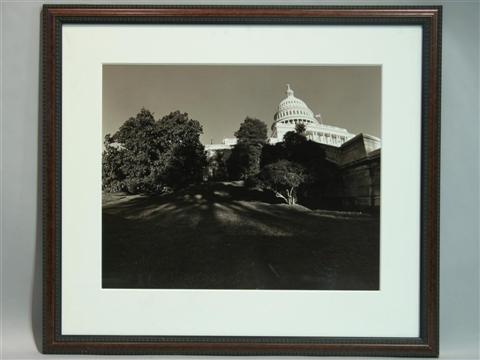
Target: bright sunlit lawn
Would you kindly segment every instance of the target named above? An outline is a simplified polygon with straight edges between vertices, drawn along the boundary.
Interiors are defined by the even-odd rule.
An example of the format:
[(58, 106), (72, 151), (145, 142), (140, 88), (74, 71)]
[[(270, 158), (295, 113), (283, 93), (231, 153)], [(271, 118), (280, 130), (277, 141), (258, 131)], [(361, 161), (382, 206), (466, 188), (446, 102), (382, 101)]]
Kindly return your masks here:
[(368, 214), (311, 210), (303, 207), (280, 204), (270, 194), (246, 189), (236, 183), (217, 183), (200, 185), (174, 194), (151, 196), (130, 196), (123, 194), (103, 194), (103, 288), (162, 288), (229, 289), (323, 289), (376, 290), (379, 285), (379, 217)]

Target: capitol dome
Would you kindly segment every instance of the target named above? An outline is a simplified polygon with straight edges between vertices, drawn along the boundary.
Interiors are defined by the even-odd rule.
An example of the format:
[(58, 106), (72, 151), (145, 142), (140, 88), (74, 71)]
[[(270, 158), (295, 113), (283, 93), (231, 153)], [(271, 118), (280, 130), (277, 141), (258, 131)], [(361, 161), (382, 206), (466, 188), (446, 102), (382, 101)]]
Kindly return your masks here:
[(288, 132), (295, 131), (297, 124), (304, 124), (306, 129), (305, 134), (309, 140), (333, 146), (340, 146), (354, 136), (345, 129), (324, 124), (319, 121), (320, 115), (315, 116), (312, 110), (308, 107), (304, 101), (294, 96), (294, 92), (288, 83), (287, 85), (286, 96), (279, 104), (277, 111), (274, 115), (274, 122), (272, 126), (272, 137), (269, 139), (272, 144), (283, 141), (284, 135)]
[(291, 120), (296, 123), (313, 123), (317, 122), (312, 111), (308, 107), (305, 102), (298, 98), (294, 96), (294, 91), (291, 89), (290, 84), (287, 84), (287, 92), (286, 90), (287, 97), (280, 102), (278, 109), (274, 116), (274, 121), (277, 122), (284, 123), (285, 124)]

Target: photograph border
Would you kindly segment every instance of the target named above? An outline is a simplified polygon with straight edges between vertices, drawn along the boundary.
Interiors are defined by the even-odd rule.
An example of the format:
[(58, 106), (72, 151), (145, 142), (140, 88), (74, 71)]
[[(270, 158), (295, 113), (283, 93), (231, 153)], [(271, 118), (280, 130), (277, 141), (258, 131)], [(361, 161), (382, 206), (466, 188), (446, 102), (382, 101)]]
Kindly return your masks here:
[[(44, 181), (43, 200), (44, 222), (43, 265), (43, 353), (95, 354), (164, 354), (231, 355), (286, 355), (401, 356), (438, 356), (439, 268), (440, 107), (441, 57), (441, 26), (442, 10), (441, 6), (403, 7), (385, 7), (363, 6), (354, 7), (334, 6), (173, 6), (43, 5), (42, 53), (43, 81), (43, 161)], [(61, 208), (62, 86), (62, 28), (63, 24), (164, 24), (219, 25), (223, 24), (290, 25), (416, 25), (422, 26), (422, 67), (421, 182), (420, 274), (420, 299), (419, 338), (338, 337), (193, 336), (131, 336), (61, 335), (61, 231), (62, 225)]]

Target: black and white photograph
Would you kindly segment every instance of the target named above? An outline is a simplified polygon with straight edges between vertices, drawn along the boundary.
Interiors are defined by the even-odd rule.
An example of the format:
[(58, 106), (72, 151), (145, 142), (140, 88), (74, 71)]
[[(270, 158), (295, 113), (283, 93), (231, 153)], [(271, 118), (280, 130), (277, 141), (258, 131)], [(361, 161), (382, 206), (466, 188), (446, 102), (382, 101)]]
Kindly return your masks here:
[(102, 149), (102, 287), (108, 289), (343, 290), (380, 290), (381, 112), (381, 66), (259, 65), (119, 65), (103, 64), (102, 125), (104, 143)]

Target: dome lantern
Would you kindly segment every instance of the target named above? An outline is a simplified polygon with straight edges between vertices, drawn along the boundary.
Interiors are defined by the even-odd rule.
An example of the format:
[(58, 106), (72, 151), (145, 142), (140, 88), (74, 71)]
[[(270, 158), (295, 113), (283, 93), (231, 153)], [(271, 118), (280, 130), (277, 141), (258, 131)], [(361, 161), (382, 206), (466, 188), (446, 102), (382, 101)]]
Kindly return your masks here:
[(291, 97), (294, 96), (294, 91), (291, 89), (290, 84), (287, 84), (287, 88), (286, 93), (287, 97)]

